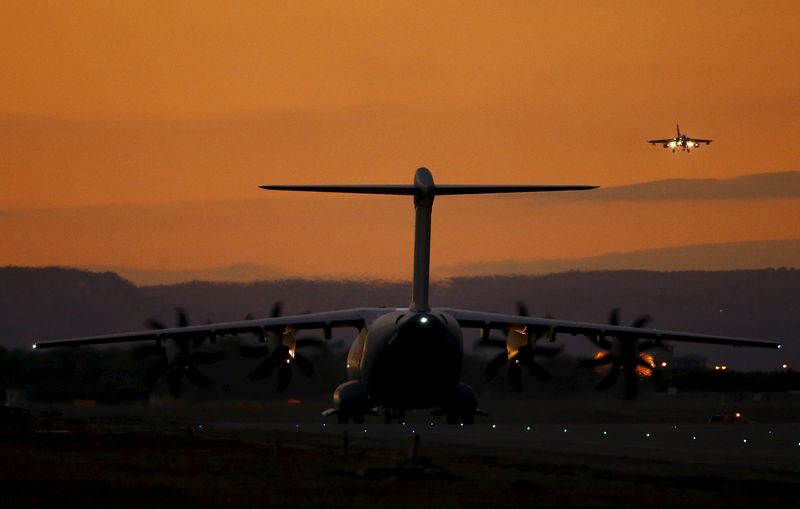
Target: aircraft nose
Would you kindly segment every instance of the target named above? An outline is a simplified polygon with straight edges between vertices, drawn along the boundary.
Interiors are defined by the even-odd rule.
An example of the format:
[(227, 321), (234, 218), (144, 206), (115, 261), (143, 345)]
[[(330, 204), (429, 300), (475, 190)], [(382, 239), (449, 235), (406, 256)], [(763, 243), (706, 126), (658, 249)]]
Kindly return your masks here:
[(394, 340), (388, 345), (375, 369), (369, 389), (379, 392), (381, 399), (388, 400), (399, 407), (418, 408), (436, 406), (444, 395), (450, 395), (460, 376), (462, 360), (461, 343), (452, 334), (440, 318), (434, 315), (420, 314), (411, 318), (400, 327)]

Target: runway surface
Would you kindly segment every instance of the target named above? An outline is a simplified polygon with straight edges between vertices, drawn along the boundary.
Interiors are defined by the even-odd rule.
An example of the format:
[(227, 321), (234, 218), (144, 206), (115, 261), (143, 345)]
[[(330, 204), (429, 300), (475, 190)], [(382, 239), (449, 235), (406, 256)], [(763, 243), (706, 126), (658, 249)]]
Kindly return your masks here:
[(213, 422), (196, 424), (198, 430), (210, 432), (235, 432), (239, 433), (282, 432), (288, 439), (292, 433), (331, 435), (341, 435), (346, 429), (351, 443), (365, 446), (408, 441), (417, 433), (424, 444), (445, 444), (474, 448), (475, 452), (504, 450), (556, 452), (574, 455), (588, 454), (713, 465), (755, 467), (800, 471), (800, 426), (794, 423), (764, 424), (741, 423), (721, 424), (575, 424), (571, 425), (551, 424), (517, 425), (482, 423), (471, 426), (448, 425), (432, 422), (414, 425), (387, 424), (342, 425), (325, 422), (315, 423), (261, 423)]

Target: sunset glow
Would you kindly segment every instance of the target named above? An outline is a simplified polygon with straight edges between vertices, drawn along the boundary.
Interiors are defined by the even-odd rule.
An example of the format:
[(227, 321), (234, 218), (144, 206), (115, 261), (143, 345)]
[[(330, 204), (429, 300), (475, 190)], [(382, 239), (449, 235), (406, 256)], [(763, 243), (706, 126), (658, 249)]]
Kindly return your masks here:
[[(285, 195), (257, 189), (260, 184), (409, 183), (416, 167), (429, 167), (439, 183), (590, 184), (608, 187), (667, 179), (726, 179), (743, 175), (797, 170), (800, 102), (800, 4), (792, 1), (698, 3), (687, 13), (638, 2), (355, 2), (225, 3), (224, 2), (4, 2), (0, 7), (0, 88), (0, 174), (0, 227), (4, 240), (0, 265), (68, 265), (180, 270), (241, 264), (259, 264), (279, 275), (407, 279), (411, 272), (412, 203), (392, 197)], [(800, 200), (797, 196), (726, 199), (600, 200), (532, 197), (437, 198), (433, 224), (433, 277), (445, 277), (452, 267), (469, 263), (571, 258), (662, 247), (799, 237)], [(713, 138), (715, 143), (688, 154), (648, 146), (647, 138), (673, 136), (676, 122), (687, 134)]]

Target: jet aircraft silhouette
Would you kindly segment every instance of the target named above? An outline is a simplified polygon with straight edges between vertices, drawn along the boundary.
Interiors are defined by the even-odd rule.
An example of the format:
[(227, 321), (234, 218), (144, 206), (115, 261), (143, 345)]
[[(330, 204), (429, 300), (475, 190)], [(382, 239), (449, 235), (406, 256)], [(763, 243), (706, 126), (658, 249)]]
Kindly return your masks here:
[(534, 352), (537, 340), (554, 341), (557, 334), (588, 336), (600, 344), (616, 341), (628, 342), (637, 340), (691, 342), (750, 347), (779, 348), (779, 343), (767, 341), (626, 326), (615, 323), (592, 323), (439, 307), (432, 307), (429, 301), (429, 279), (432, 208), (436, 197), (498, 193), (546, 192), (590, 190), (596, 186), (560, 185), (552, 186), (530, 185), (436, 185), (430, 171), (421, 167), (416, 171), (412, 185), (261, 185), (266, 190), (314, 192), (399, 195), (412, 197), (415, 208), (415, 223), (412, 292), (410, 306), (402, 308), (368, 307), (295, 315), (277, 316), (239, 321), (167, 328), (36, 343), (32, 346), (37, 349), (132, 342), (153, 342), (162, 347), (167, 341), (190, 345), (227, 336), (248, 333), (256, 334), (265, 343), (272, 336), (287, 353), (280, 358), (289, 365), (295, 357), (297, 331), (312, 329), (322, 330), (326, 339), (330, 339), (334, 328), (352, 328), (358, 331), (347, 356), (347, 380), (337, 387), (333, 394), (334, 407), (326, 414), (337, 414), (339, 422), (363, 422), (365, 416), (379, 407), (384, 409), (386, 421), (403, 420), (406, 410), (432, 408), (446, 416), (449, 423), (472, 423), (479, 406), (473, 389), (460, 381), (463, 357), (463, 329), (478, 329), (486, 342), (492, 331), (501, 331), (515, 348), (508, 348), (509, 362), (516, 362), (520, 350)]
[(692, 148), (698, 148), (702, 144), (709, 145), (713, 140), (708, 139), (692, 138), (680, 132), (679, 125), (676, 125), (676, 136), (672, 138), (648, 140), (648, 143), (653, 145), (660, 144), (665, 148), (671, 148), (674, 153), (677, 147), (684, 151), (690, 152)]

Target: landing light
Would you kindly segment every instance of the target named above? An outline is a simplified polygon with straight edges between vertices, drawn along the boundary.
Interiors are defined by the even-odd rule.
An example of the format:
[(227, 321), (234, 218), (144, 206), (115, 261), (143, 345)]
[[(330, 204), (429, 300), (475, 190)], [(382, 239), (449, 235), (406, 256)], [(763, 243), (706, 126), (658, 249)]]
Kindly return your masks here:
[(425, 324), (429, 321), (428, 317), (424, 316), (422, 316), (419, 321), (421, 322), (419, 323)]

